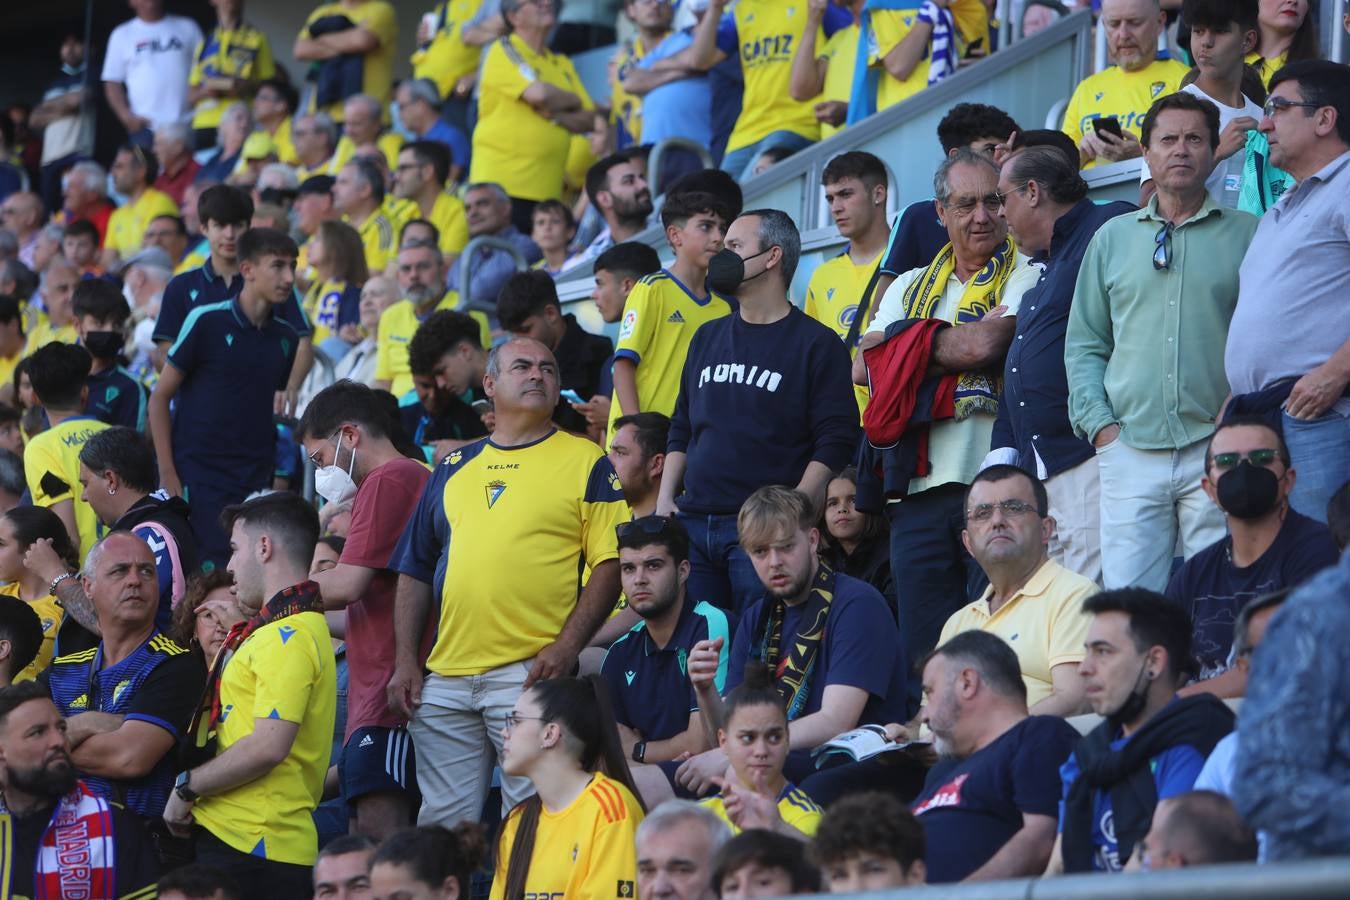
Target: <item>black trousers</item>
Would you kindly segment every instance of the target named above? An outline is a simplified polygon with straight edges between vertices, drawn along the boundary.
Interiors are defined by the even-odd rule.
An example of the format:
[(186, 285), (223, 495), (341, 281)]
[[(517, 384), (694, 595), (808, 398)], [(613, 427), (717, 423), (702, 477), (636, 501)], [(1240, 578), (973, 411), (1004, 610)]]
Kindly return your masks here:
[(230, 873), (238, 883), (243, 897), (253, 900), (308, 900), (312, 895), (311, 867), (277, 862), (239, 851), (220, 840), (200, 826), (196, 831), (196, 861), (201, 864), (219, 867)]

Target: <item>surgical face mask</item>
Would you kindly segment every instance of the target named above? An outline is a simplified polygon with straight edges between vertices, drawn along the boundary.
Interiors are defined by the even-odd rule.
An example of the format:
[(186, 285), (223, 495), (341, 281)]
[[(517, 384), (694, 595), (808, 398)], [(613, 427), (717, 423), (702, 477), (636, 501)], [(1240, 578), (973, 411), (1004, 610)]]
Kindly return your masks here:
[(338, 504), (353, 498), (357, 492), (357, 486), (353, 479), (356, 449), (352, 448), (348, 467), (345, 470), (336, 464), (342, 448), (340, 431), (337, 435), (334, 464), (319, 468), (315, 474), (315, 490), (326, 502)]
[(83, 344), (92, 356), (98, 359), (110, 359), (117, 356), (124, 346), (125, 338), (121, 331), (92, 331), (85, 334)]
[[(709, 263), (708, 278), (709, 287), (718, 294), (727, 295), (735, 295), (739, 286), (747, 280), (745, 276), (745, 263), (774, 249), (770, 247), (744, 259), (732, 250), (723, 249), (713, 256)], [(751, 278), (758, 277), (768, 270), (765, 269)]]
[(1224, 511), (1234, 518), (1245, 520), (1259, 519), (1271, 512), (1279, 501), (1279, 480), (1277, 475), (1267, 467), (1254, 465), (1244, 458), (1238, 465), (1221, 475), (1216, 484), (1218, 500)]

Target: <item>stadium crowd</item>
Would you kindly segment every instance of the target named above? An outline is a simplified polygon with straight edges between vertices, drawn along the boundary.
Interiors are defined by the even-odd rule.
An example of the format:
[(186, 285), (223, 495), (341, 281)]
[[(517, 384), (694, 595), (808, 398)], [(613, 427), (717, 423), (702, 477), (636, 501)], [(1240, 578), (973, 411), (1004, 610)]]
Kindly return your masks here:
[[(1321, 59), (1310, 0), (1106, 0), (1092, 5), (1113, 64), (1075, 87), (1060, 130), (1028, 129), (994, 106), (960, 102), (942, 117), (932, 197), (888, 197), (895, 160), (847, 147), (848, 128), (998, 51), (1000, 28), (984, 0), (625, 0), (608, 107), (594, 103), (569, 57), (550, 48), (560, 9), (555, 0), (444, 0), (419, 20), (409, 77), (394, 80), (397, 18), (385, 0), (331, 0), (312, 10), (292, 49), (308, 74), (295, 84), (239, 0), (215, 0), (210, 32), (152, 0), (129, 0), (133, 16), (111, 33), (95, 91), (82, 35), (65, 37), (58, 80), (0, 120), (0, 891), (17, 898), (739, 898), (1342, 855), (1350, 838), (1350, 648), (1350, 105), (1350, 67)], [(742, 183), (823, 138), (836, 140), (820, 184), (843, 249), (794, 290), (802, 227), (781, 209), (743, 209)], [(1084, 169), (1138, 158), (1140, 203), (1091, 201)], [(560, 300), (555, 279), (586, 276), (607, 334), (589, 333)], [(95, 106), (104, 102), (127, 135), (110, 160), (93, 159)], [(1077, 7), (1035, 0), (1020, 15), (1027, 35)]]

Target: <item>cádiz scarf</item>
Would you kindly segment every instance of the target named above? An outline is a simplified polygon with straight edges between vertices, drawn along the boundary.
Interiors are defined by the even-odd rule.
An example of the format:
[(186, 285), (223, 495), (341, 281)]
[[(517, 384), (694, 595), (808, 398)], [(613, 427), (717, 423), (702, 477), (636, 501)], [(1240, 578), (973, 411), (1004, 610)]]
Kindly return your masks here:
[[(984, 267), (966, 282), (957, 309), (954, 323), (959, 324), (977, 321), (1000, 304), (1003, 291), (1017, 263), (1016, 244), (1010, 234)], [(905, 318), (931, 318), (946, 290), (948, 281), (955, 269), (956, 260), (952, 244), (948, 243), (914, 282), (906, 289), (903, 299)], [(996, 416), (1002, 384), (1001, 375), (988, 372), (962, 372), (957, 382), (955, 398), (955, 420), (962, 420), (977, 412)]]
[(786, 636), (789, 649), (784, 653), (785, 636), (783, 630), (785, 607), (782, 601), (769, 597), (759, 628), (761, 636), (758, 648), (752, 652), (752, 657), (770, 667), (778, 691), (786, 704), (788, 721), (792, 721), (803, 712), (811, 692), (812, 680), (834, 595), (836, 575), (832, 569), (822, 563), (817, 572), (794, 635)]
[[(34, 900), (60, 900), (77, 897), (89, 900), (113, 900), (116, 896), (116, 857), (111, 808), (107, 800), (95, 794), (82, 782), (77, 782), (76, 787), (59, 800), (41, 840), (34, 870)], [(14, 859), (12, 816), (0, 800), (0, 897), (10, 897), (12, 865), (27, 862)]]

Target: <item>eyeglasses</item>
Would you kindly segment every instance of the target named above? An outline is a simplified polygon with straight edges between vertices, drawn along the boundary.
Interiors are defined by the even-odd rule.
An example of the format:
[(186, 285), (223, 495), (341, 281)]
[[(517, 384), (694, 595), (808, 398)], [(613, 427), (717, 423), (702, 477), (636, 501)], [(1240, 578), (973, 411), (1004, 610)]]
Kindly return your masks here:
[[(324, 447), (320, 447), (312, 453), (308, 455), (310, 462), (317, 468), (323, 467), (320, 461), (320, 455), (322, 454)], [(328, 439), (330, 441), (341, 433), (341, 425)]]
[(619, 541), (623, 541), (640, 534), (652, 537), (664, 535), (672, 531), (672, 519), (662, 516), (650, 515), (616, 525), (616, 535)]
[(1004, 196), (996, 192), (979, 198), (966, 198), (951, 204), (950, 209), (960, 217), (966, 217), (972, 214), (977, 206), (982, 205), (986, 211), (992, 214), (997, 213), (1004, 203)]
[(506, 729), (514, 729), (522, 721), (547, 721), (544, 717), (530, 716), (523, 716), (513, 711), (505, 713), (504, 720)]
[(1281, 458), (1278, 449), (1265, 448), (1253, 450), (1246, 453), (1234, 452), (1214, 454), (1212, 460), (1214, 467), (1222, 471), (1234, 468), (1244, 459), (1258, 467), (1267, 467), (1277, 459)]
[(1301, 108), (1314, 109), (1319, 108), (1319, 104), (1307, 102), (1292, 101), (1280, 96), (1270, 96), (1261, 109), (1265, 118), (1274, 118), (1277, 113), (1292, 108)]
[(1033, 505), (1017, 499), (1008, 499), (995, 504), (979, 504), (967, 510), (966, 517), (968, 522), (988, 522), (992, 517), (995, 509), (1000, 509), (1006, 518), (1019, 518), (1037, 508)]
[(1166, 222), (1158, 231), (1155, 236), (1155, 249), (1152, 259), (1155, 270), (1165, 270), (1169, 268), (1171, 260), (1171, 238), (1174, 227), (1171, 222)]

